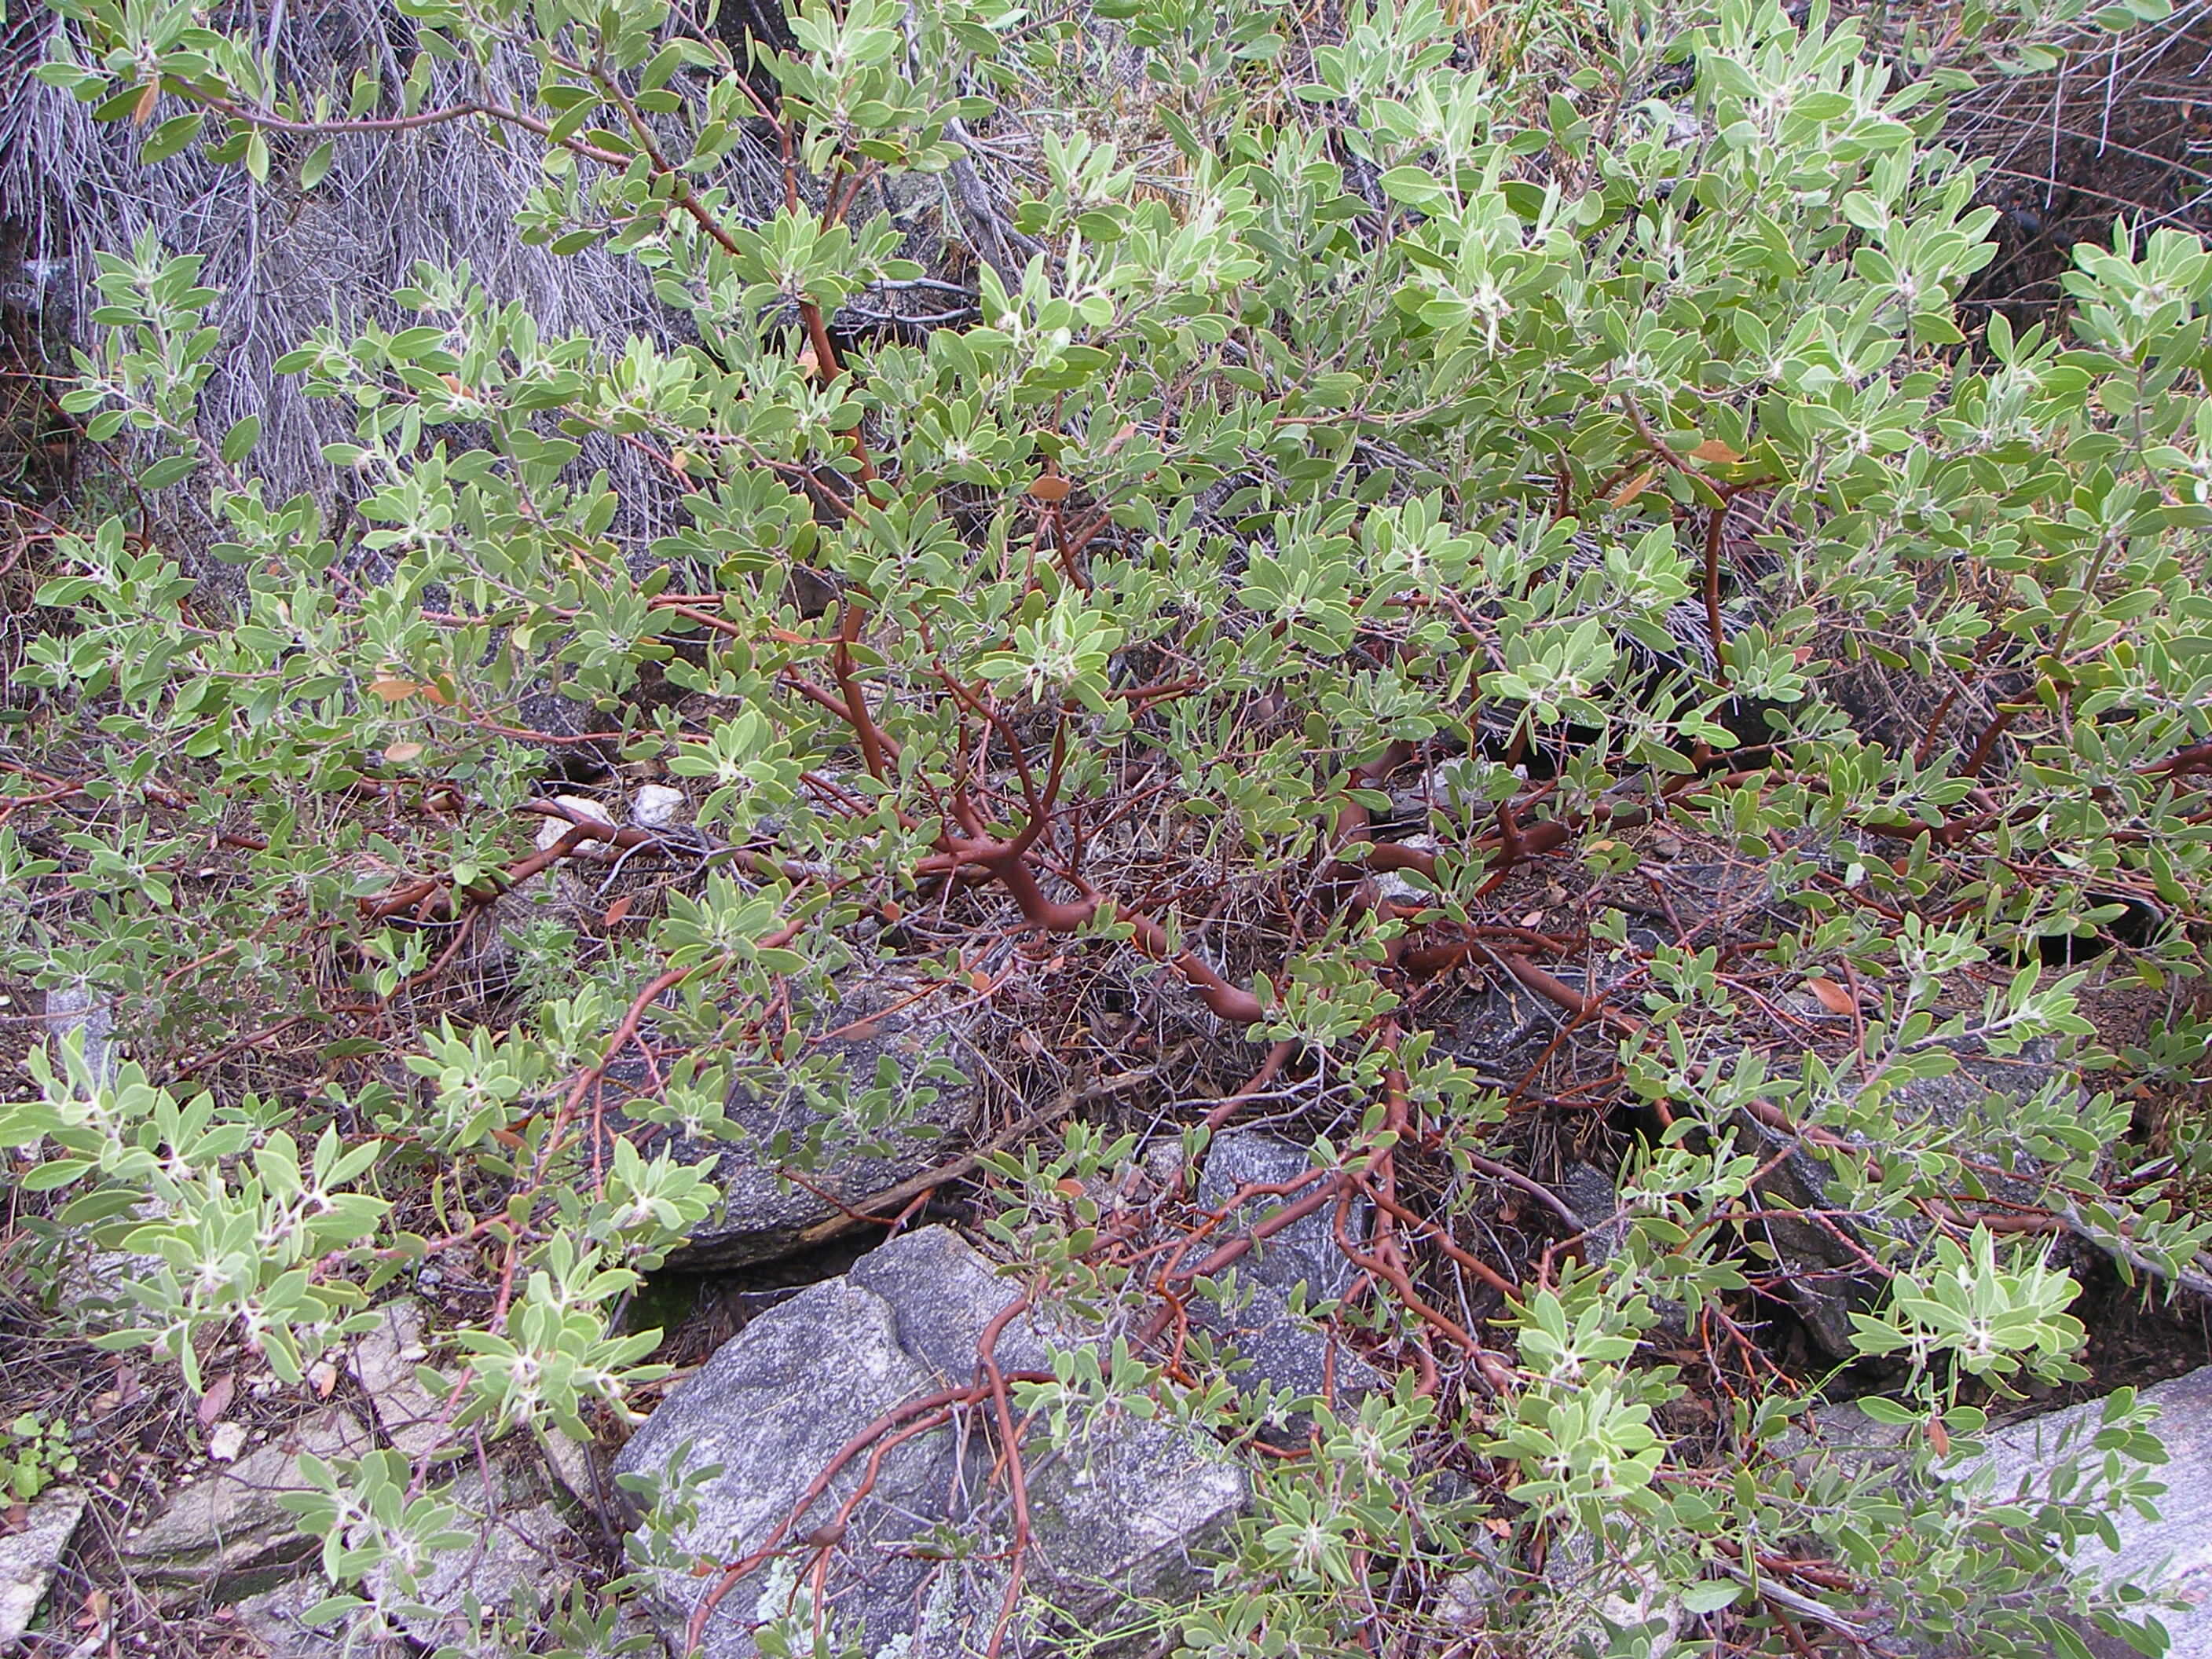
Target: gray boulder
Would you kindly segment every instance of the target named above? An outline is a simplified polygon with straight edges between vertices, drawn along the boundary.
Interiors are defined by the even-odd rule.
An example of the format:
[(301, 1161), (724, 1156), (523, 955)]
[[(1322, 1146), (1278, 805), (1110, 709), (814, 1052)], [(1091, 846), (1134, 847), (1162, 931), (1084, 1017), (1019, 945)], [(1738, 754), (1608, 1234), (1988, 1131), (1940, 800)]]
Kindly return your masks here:
[(444, 1495), (462, 1511), (457, 1530), (472, 1534), (471, 1543), (436, 1553), (408, 1599), (373, 1575), (366, 1593), (388, 1595), (395, 1616), (380, 1640), (368, 1625), (351, 1629), (344, 1620), (311, 1625), (307, 1617), (333, 1589), (310, 1559), (293, 1570), (298, 1574), (231, 1603), (225, 1615), (252, 1637), (272, 1659), (334, 1659), (438, 1651), (453, 1659), (505, 1659), (513, 1650), (497, 1631), (498, 1621), (526, 1591), (532, 1606), (547, 1607), (582, 1573), (590, 1554), (560, 1505), (548, 1500), (532, 1460), (518, 1444), (495, 1447), (487, 1471), (470, 1470)]
[[(2157, 1474), (2168, 1490), (2157, 1501), (2160, 1518), (2149, 1521), (2130, 1509), (2115, 1510), (2111, 1517), (2119, 1541), (2116, 1551), (2093, 1539), (2076, 1547), (2073, 1564), (2111, 1587), (2130, 1583), (2175, 1598), (2182, 1606), (2158, 1614), (2172, 1638), (2168, 1659), (2212, 1659), (2212, 1366), (2142, 1390), (2140, 1399), (2160, 1409), (2154, 1431), (2166, 1450), (2169, 1462)], [(1968, 1474), (1986, 1477), (1990, 1495), (2005, 1499), (2063, 1452), (2085, 1453), (2100, 1420), (2103, 1402), (2094, 1401), (2008, 1425), (1985, 1435), (1989, 1457)], [(2085, 1629), (2082, 1638), (2100, 1659), (2119, 1659), (2134, 1652), (2126, 1645)]]
[[(896, 981), (852, 991), (820, 1021), (826, 1036), (811, 1052), (832, 1054), (856, 1091), (889, 1074), (910, 1090), (911, 1122), (879, 1137), (860, 1125), (830, 1124), (794, 1091), (771, 1094), (741, 1081), (725, 1109), (738, 1136), (721, 1141), (678, 1138), (675, 1154), (689, 1163), (714, 1158), (713, 1179), (723, 1194), (720, 1205), (667, 1264), (681, 1270), (727, 1270), (777, 1258), (808, 1244), (808, 1231), (850, 1211), (866, 1211), (874, 1198), (955, 1154), (974, 1126), (981, 1103), (971, 1080), (924, 1082), (920, 1074), (930, 1060), (959, 1062), (957, 1033), (925, 1002), (902, 1009), (910, 988)], [(786, 1151), (818, 1126), (826, 1128), (824, 1152), (800, 1184), (781, 1173)]]
[[(319, 1542), (282, 1504), (285, 1495), (309, 1489), (299, 1467), (304, 1453), (331, 1461), (363, 1456), (375, 1447), (377, 1437), (362, 1419), (340, 1407), (325, 1407), (238, 1460), (180, 1488), (161, 1515), (121, 1545), (122, 1561), (135, 1580), (179, 1602), (205, 1596), (280, 1659), (346, 1651), (346, 1626), (308, 1626), (303, 1615), (332, 1592), (318, 1569)], [(501, 1650), (477, 1615), (496, 1618), (525, 1587), (542, 1604), (574, 1579), (589, 1553), (553, 1495), (534, 1446), (512, 1436), (480, 1466), (472, 1462), (442, 1495), (461, 1512), (456, 1529), (471, 1535), (470, 1543), (437, 1553), (397, 1620), (408, 1638), (422, 1645), (489, 1659)], [(430, 1402), (404, 1362), (423, 1338), (421, 1304), (405, 1298), (388, 1305), (386, 1322), (362, 1342), (352, 1358), (363, 1384), (380, 1386), (370, 1401), (387, 1438), (434, 1463), (444, 1442), (424, 1427)]]
[(178, 1491), (163, 1513), (119, 1547), (122, 1563), (136, 1580), (176, 1597), (207, 1593), (220, 1601), (231, 1601), (268, 1589), (295, 1575), (319, 1544), (281, 1504), (283, 1495), (310, 1489), (298, 1466), (302, 1453), (327, 1460), (362, 1455), (373, 1448), (373, 1437), (358, 1419), (333, 1407), (302, 1419), (239, 1461)]
[[(1249, 1364), (1239, 1381), (1322, 1398), (1333, 1389), (1340, 1405), (1388, 1386), (1378, 1372), (1311, 1321), (1291, 1312), (1291, 1296), (1302, 1286), (1308, 1306), (1339, 1298), (1349, 1289), (1357, 1274), (1334, 1237), (1334, 1210), (1325, 1207), (1261, 1242), (1234, 1267), (1240, 1294), (1222, 1303), (1194, 1304), (1193, 1321), (1227, 1343)], [(1248, 1185), (1286, 1185), (1314, 1168), (1305, 1148), (1257, 1130), (1231, 1130), (1217, 1135), (1208, 1150), (1195, 1194), (1199, 1206), (1209, 1212), (1224, 1208)], [(1218, 1233), (1224, 1238), (1263, 1222), (1288, 1200), (1273, 1196), (1251, 1198), (1231, 1212)], [(1370, 1224), (1370, 1207), (1362, 1200), (1349, 1218), (1354, 1239), (1364, 1237)]]
[(408, 1636), (427, 1650), (447, 1647), (482, 1659), (501, 1659), (505, 1645), (485, 1636), (471, 1613), (471, 1607), (495, 1616), (514, 1607), (518, 1590), (527, 1589), (536, 1606), (550, 1603), (580, 1573), (587, 1556), (559, 1505), (545, 1501), (521, 1504), (498, 1496), (485, 1501), (481, 1487), (464, 1496), (464, 1528), (477, 1534), (472, 1545), (440, 1553), (416, 1587), (416, 1607), (398, 1620)]
[(263, 1659), (345, 1659), (347, 1644), (342, 1625), (309, 1625), (306, 1617), (329, 1595), (329, 1587), (319, 1574), (311, 1573), (239, 1600), (217, 1615), (239, 1626), (252, 1639)]
[[(981, 1341), (991, 1321), (1015, 1297), (1012, 1285), (994, 1272), (990, 1262), (948, 1229), (939, 1225), (902, 1236), (860, 1258), (846, 1275), (849, 1283), (873, 1293), (891, 1309), (898, 1346), (927, 1368), (934, 1388), (965, 1386), (975, 1378)], [(1035, 1320), (1025, 1315), (1008, 1322), (994, 1344), (994, 1355), (1003, 1371), (1048, 1370), (1051, 1354)]]
[[(1439, 1051), (1474, 1069), (1497, 1086), (1510, 1087), (1535, 1062), (1568, 1016), (1563, 1009), (1501, 972), (1491, 982), (1472, 988), (1454, 998), (1441, 1012), (1433, 1029)], [(1568, 969), (1562, 976), (1579, 988), (1581, 977)]]
[[(1557, 1186), (1558, 1194), (1584, 1231), (1579, 1244), (1584, 1259), (1594, 1264), (1604, 1264), (1623, 1248), (1630, 1233), (1631, 1218), (1621, 1205), (1618, 1186), (1613, 1178), (1595, 1165), (1578, 1161), (1567, 1165)], [(1657, 1317), (1645, 1340), (1677, 1344), (1688, 1340), (1687, 1306), (1677, 1298), (1652, 1296), (1648, 1298)]]
[(1856, 1482), (1869, 1479), (1885, 1486), (1899, 1480), (1911, 1457), (1916, 1429), (1911, 1425), (1891, 1424), (1871, 1415), (1856, 1401), (1818, 1401), (1770, 1443), (1768, 1450), (1778, 1461), (1788, 1462), (1798, 1482), (1808, 1486), (1823, 1480)]
[(0, 1536), (0, 1650), (6, 1650), (21, 1638), (45, 1596), (64, 1551), (67, 1549), (86, 1509), (88, 1496), (82, 1487), (67, 1487), (51, 1490), (29, 1506), (20, 1530)]
[[(66, 985), (48, 991), (46, 997), (49, 1043), (56, 1048), (74, 1036), (81, 1042), (82, 1058), (92, 1077), (104, 1088), (115, 1085), (118, 1059), (116, 1052), (113, 1000), (86, 985)], [(59, 1054), (55, 1054), (58, 1071), (60, 1066)]]
[[(1856, 1402), (1817, 1403), (1770, 1446), (1773, 1455), (1789, 1462), (1811, 1502), (1831, 1501), (1843, 1483), (1924, 1498), (1946, 1489), (1960, 1502), (1981, 1505), (2038, 1503), (2055, 1489), (2057, 1465), (2072, 1461), (2088, 1471), (2127, 1453), (2100, 1450), (2094, 1445), (2106, 1402), (2094, 1400), (2006, 1425), (1980, 1435), (1982, 1453), (1912, 1472), (1919, 1430), (1872, 1416)], [(2212, 1366), (2142, 1390), (2139, 1400), (2160, 1410), (2153, 1429), (2170, 1460), (2153, 1473), (2166, 1487), (2154, 1521), (2123, 1504), (2108, 1511), (2119, 1544), (2116, 1550), (2091, 1537), (2075, 1547), (2070, 1565), (2110, 1590), (2128, 1584), (2174, 1600), (2179, 1607), (2154, 1609), (2172, 1638), (2169, 1659), (2212, 1659)], [(1921, 1659), (1971, 1659), (1978, 1650), (1971, 1636), (1964, 1640), (1911, 1642), (1897, 1650)], [(2134, 1650), (2083, 1622), (2075, 1627), (2095, 1659), (2133, 1659)]]
[[(676, 1536), (678, 1549), (728, 1562), (760, 1548), (842, 1447), (899, 1407), (974, 1380), (981, 1333), (1018, 1293), (976, 1253), (943, 1228), (900, 1237), (870, 1254), (845, 1277), (820, 1283), (757, 1316), (654, 1413), (615, 1461), (617, 1476), (720, 1468), (690, 1491), (696, 1512)], [(869, 1459), (856, 1456), (793, 1528), (785, 1554), (750, 1574), (720, 1604), (706, 1631), (707, 1659), (744, 1659), (756, 1652), (750, 1628), (783, 1607), (818, 1565), (824, 1572), (827, 1616), (871, 1653), (904, 1636), (917, 1656), (981, 1652), (998, 1619), (1014, 1521), (984, 1408), (902, 1441), (883, 1455), (869, 1495), (841, 1529), (836, 1517), (859, 1488)], [(1024, 1581), (1032, 1596), (1008, 1632), (1008, 1656), (1058, 1651), (1039, 1605), (1091, 1626), (1109, 1620), (1133, 1597), (1184, 1594), (1204, 1570), (1200, 1560), (1249, 1499), (1245, 1475), (1210, 1442), (1158, 1422), (1109, 1415), (1094, 1419), (1056, 1452), (1039, 1427), (1023, 1449), (1032, 1528)], [(673, 1641), (716, 1583), (671, 1561), (659, 1571), (656, 1613)], [(1006, 1370), (1046, 1366), (1052, 1334), (1040, 1318), (1010, 1321), (994, 1350)]]
[(447, 1389), (434, 1390), (425, 1386), (417, 1372), (428, 1356), (426, 1309), (419, 1298), (401, 1297), (379, 1308), (380, 1323), (357, 1339), (349, 1357), (349, 1368), (368, 1399), (376, 1420), (392, 1446), (413, 1459), (458, 1455), (462, 1447), (446, 1425)]
[[(1826, 1164), (1797, 1140), (1744, 1111), (1736, 1115), (1740, 1146), (1770, 1164), (1753, 1192), (1766, 1211), (1756, 1231), (1775, 1253), (1782, 1289), (1820, 1347), (1838, 1359), (1853, 1357), (1851, 1313), (1873, 1307), (1884, 1293), (1884, 1281), (1866, 1263), (1885, 1241), (1918, 1241), (1928, 1230), (1917, 1218), (1811, 1215), (1837, 1209)], [(2010, 1058), (1965, 1050), (1951, 1074), (1905, 1083), (1890, 1098), (1890, 1107), (1900, 1124), (1926, 1119), (1964, 1134), (1961, 1150), (2004, 1162), (2008, 1157), (2006, 1107), (2029, 1100), (2061, 1075), (2051, 1044), (2042, 1042)], [(2031, 1182), (1993, 1182), (1992, 1190), (2001, 1199), (2031, 1201), (2038, 1195)]]

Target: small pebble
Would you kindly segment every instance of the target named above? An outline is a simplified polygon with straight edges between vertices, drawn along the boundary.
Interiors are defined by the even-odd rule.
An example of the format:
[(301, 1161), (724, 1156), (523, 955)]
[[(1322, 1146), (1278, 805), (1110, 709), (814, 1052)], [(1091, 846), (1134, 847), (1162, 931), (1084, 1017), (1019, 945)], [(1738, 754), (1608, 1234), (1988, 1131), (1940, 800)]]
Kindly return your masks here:
[(657, 830), (667, 828), (675, 823), (686, 799), (682, 791), (665, 785), (644, 785), (637, 790), (633, 799), (631, 812), (633, 822), (642, 827)]
[[(577, 795), (555, 796), (553, 804), (575, 817), (613, 826), (606, 807), (594, 800)], [(550, 817), (541, 819), (536, 836), (536, 845), (541, 852), (551, 849), (575, 826), (571, 819)], [(603, 841), (583, 842), (572, 856), (599, 862), (610, 862), (619, 855), (619, 849)]]

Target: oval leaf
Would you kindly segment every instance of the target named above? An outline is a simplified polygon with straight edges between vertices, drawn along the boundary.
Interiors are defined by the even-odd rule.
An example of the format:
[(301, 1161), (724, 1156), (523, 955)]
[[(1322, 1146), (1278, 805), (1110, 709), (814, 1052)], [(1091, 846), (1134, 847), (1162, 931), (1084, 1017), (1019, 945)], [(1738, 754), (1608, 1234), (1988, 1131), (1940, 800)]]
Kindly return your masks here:
[(235, 423), (225, 436), (221, 445), (220, 454), (224, 463), (234, 465), (251, 453), (257, 444), (262, 429), (262, 422), (258, 416), (248, 415)]
[(171, 158), (182, 151), (199, 136), (205, 119), (204, 111), (196, 111), (163, 122), (155, 127), (140, 152), (141, 164), (152, 164)]
[(1806, 987), (1829, 1012), (1839, 1015), (1850, 1014), (1856, 1008), (1856, 1001), (1844, 988), (1831, 979), (1818, 975), (1807, 978)]

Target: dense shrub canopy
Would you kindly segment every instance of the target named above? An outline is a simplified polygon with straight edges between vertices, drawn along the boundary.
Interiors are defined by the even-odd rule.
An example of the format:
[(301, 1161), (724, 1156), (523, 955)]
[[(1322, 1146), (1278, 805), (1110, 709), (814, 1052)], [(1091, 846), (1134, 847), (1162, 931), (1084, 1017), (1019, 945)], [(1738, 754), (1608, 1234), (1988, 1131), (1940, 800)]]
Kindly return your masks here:
[[(707, 1177), (641, 1126), (725, 1130), (733, 1086), (805, 1096), (822, 1126), (761, 1152), (802, 1177), (831, 1133), (895, 1140), (953, 1068), (990, 1079), (1011, 1123), (1054, 1097), (1112, 1102), (988, 1163), (992, 1236), (1033, 1292), (1094, 1305), (1133, 1344), (1106, 1377), (1018, 1385), (1040, 1411), (1167, 1410), (1245, 1449), (1265, 1410), (1157, 1346), (1158, 1261), (1100, 1234), (1097, 1200), (1155, 1122), (1174, 1133), (1259, 1099), (1379, 1218), (1340, 1323), (1401, 1386), (1341, 1419), (1324, 1407), (1306, 1461), (1252, 1455), (1261, 1507), (1206, 1601), (1162, 1614), (1193, 1654), (1374, 1651), (1414, 1633), (1478, 1541), (1508, 1573), (1594, 1549), (1727, 1638), (1784, 1652), (1810, 1631), (1975, 1632), (1979, 1652), (2049, 1652), (2074, 1589), (2054, 1548), (2143, 1486), (2133, 1408), (2025, 1504), (1806, 1472), (1775, 1446), (1827, 1362), (1761, 1331), (1778, 1304), (1767, 1133), (1811, 1161), (1878, 1291), (1855, 1315), (1856, 1383), (1947, 1459), (2014, 1386), (2081, 1377), (2076, 1273), (2107, 1256), (2163, 1293), (2207, 1289), (2194, 1086), (2212, 769), (2212, 405), (2204, 396), (2212, 252), (2170, 227), (2077, 249), (2063, 316), (2026, 328), (1953, 305), (1993, 252), (1973, 166), (1942, 144), (1945, 80), (1882, 58), (1827, 9), (1633, 1), (1468, 21), (1421, 0), (1320, 17), (1260, 0), (803, 4), (775, 105), (656, 0), (405, 1), (417, 57), (328, 85), (270, 84), (260, 34), (185, 4), (49, 0), (65, 21), (45, 82), (142, 131), (149, 166), (193, 148), (287, 195), (455, 122), (539, 161), (526, 239), (632, 262), (675, 319), (667, 343), (557, 336), (465, 267), (426, 264), (383, 313), (331, 316), (277, 367), (355, 415), (342, 500), (273, 499), (255, 477), (256, 420), (205, 432), (197, 399), (225, 359), (197, 258), (148, 240), (101, 255), (102, 340), (65, 403), (95, 441), (137, 435), (129, 495), (54, 531), (0, 730), (0, 945), (9, 974), (112, 1012), (119, 1066), (74, 1036), (39, 1048), (0, 1133), (27, 1153), (48, 1270), (93, 1245), (149, 1258), (100, 1340), (161, 1352), (196, 1389), (216, 1354), (296, 1384), (395, 1278), (461, 1251), (499, 1288), (458, 1330), (453, 1425), (589, 1435), (661, 1375), (617, 1304), (711, 1210)], [(374, 1628), (417, 1591), (404, 1562), (450, 1516), (348, 1495), (413, 1483), (368, 1461), (331, 1475), (329, 1613)], [(945, 1068), (853, 1078), (823, 1044), (860, 981), (892, 981), (945, 1022)], [(1574, 1152), (1619, 1167), (1620, 1224), (1601, 1254), (1545, 1211), (1499, 1224), (1498, 1199)], [(1457, 1009), (1501, 984), (1547, 1000), (1559, 1022), (1532, 1066), (1451, 1041)], [(1970, 1054), (2051, 1062), (2049, 1085), (1943, 1119), (1899, 1104)], [(684, 788), (688, 825), (612, 831), (551, 800), (562, 781)], [(132, 527), (162, 490), (200, 492), (223, 527), (212, 575)], [(1685, 912), (1645, 877), (1688, 845), (1732, 872)], [(531, 97), (427, 101), (434, 65), (492, 66)], [(952, 199), (975, 240), (964, 267), (908, 234), (916, 204)], [(765, 146), (787, 189), (772, 216), (740, 211), (731, 171)], [(608, 481), (617, 453), (658, 482), (625, 499)], [(1498, 1613), (1553, 1629), (1540, 1592)]]

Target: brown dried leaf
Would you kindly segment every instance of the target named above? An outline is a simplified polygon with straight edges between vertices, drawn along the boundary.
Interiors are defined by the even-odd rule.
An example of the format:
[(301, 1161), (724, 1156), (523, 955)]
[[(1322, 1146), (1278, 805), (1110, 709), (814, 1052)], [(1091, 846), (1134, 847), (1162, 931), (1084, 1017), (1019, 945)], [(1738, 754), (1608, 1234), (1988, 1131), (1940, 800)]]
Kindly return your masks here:
[(1029, 485), (1027, 493), (1035, 500), (1051, 505), (1064, 501), (1072, 492), (1072, 484), (1065, 477), (1048, 474), (1039, 477)]
[(1807, 978), (1806, 986), (1826, 1010), (1837, 1015), (1849, 1014), (1856, 1009), (1856, 1001), (1842, 986), (1827, 977), (1815, 975)]
[(634, 901), (634, 895), (623, 895), (609, 906), (603, 918), (604, 925), (611, 927), (619, 925), (629, 915)]
[(1691, 459), (1710, 465), (1732, 465), (1743, 459), (1742, 455), (1718, 440), (1705, 439), (1689, 453)]
[(383, 757), (386, 761), (395, 763), (403, 763), (416, 758), (425, 751), (425, 744), (416, 742), (404, 741), (392, 743), (383, 752)]
[(1632, 502), (1647, 489), (1656, 476), (1657, 469), (1656, 465), (1646, 468), (1613, 492), (1608, 498), (1610, 504), (1618, 507), (1626, 506)]
[(405, 700), (427, 688), (412, 679), (391, 676), (380, 676), (370, 683), (368, 689), (370, 693), (390, 704)]
[(134, 106), (131, 118), (133, 125), (143, 127), (155, 113), (160, 94), (160, 84), (158, 79), (145, 84)]
[(202, 1429), (210, 1427), (222, 1416), (234, 1395), (236, 1386), (235, 1373), (226, 1372), (215, 1379), (199, 1401), (196, 1414)]

